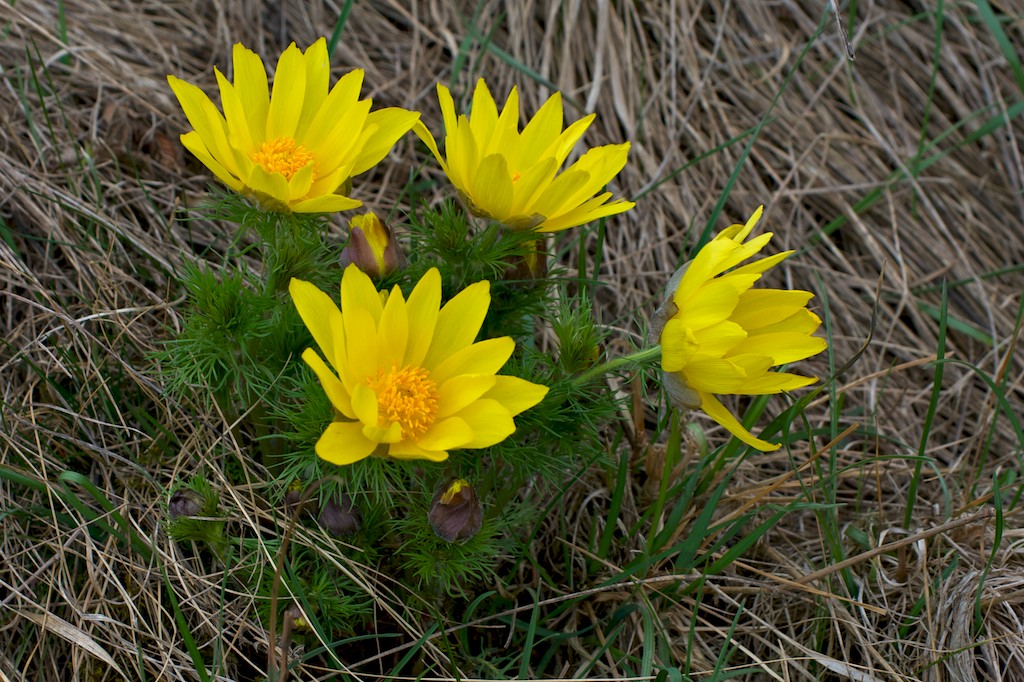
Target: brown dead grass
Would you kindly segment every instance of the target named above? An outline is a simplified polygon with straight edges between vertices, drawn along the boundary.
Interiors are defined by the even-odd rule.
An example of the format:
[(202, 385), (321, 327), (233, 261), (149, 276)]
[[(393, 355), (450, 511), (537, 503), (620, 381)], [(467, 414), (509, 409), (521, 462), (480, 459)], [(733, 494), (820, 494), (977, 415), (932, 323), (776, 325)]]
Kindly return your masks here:
[[(700, 232), (738, 164), (741, 168), (716, 229), (745, 218), (761, 202), (778, 247), (799, 249), (776, 282), (814, 290), (828, 307), (833, 354), (840, 365), (864, 343), (877, 304), (874, 339), (855, 365), (837, 379), (838, 429), (860, 425), (836, 450), (838, 527), (862, 530), (873, 547), (911, 536), (914, 541), (880, 554), (845, 537), (858, 592), (847, 598), (836, 573), (805, 583), (800, 577), (831, 565), (815, 515), (793, 515), (724, 575), (708, 581), (697, 610), (692, 598), (656, 614), (698, 680), (713, 670), (733, 617), (742, 611), (731, 640), (756, 679), (996, 680), (1024, 678), (1020, 508), (1009, 509), (992, 572), (983, 573), (995, 540), (988, 515), (937, 535), (926, 530), (990, 505), (994, 478), (1019, 471), (1021, 447), (980, 373), (1002, 382), (1011, 409), (1021, 416), (1024, 371), (1015, 324), (1024, 283), (1022, 117), (1007, 114), (1023, 97), (1003, 54), (971, 3), (947, 3), (932, 95), (935, 19), (898, 3), (858, 3), (852, 64), (823, 2), (704, 3), (693, 0), (658, 2), (356, 2), (333, 60), (339, 71), (361, 66), (376, 103), (421, 109), (430, 128), (441, 129), (432, 87), (439, 79), (462, 93), (482, 74), (497, 94), (519, 83), (523, 109), (533, 112), (556, 86), (578, 110), (598, 112), (587, 143), (632, 141), (631, 162), (614, 187), (627, 197), (648, 191), (632, 212), (609, 221), (601, 274), (601, 319), (634, 343), (642, 336), (633, 311), (650, 311), (667, 275)], [(331, 31), (337, 14), (332, 3), (64, 0), (68, 39), (61, 38), (58, 2), (6, 2), (0, 16), (0, 292), (2, 404), (0, 463), (37, 486), (0, 479), (0, 679), (51, 680), (136, 678), (140, 664), (150, 679), (194, 679), (193, 668), (165, 597), (162, 565), (202, 647), (215, 638), (241, 676), (246, 658), (261, 666), (268, 642), (246, 594), (221, 594), (221, 574), (209, 574), (160, 533), (161, 500), (174, 477), (243, 457), (212, 416), (167, 401), (146, 356), (177, 325), (182, 299), (175, 273), (221, 236), (216, 224), (182, 220), (181, 208), (202, 199), (208, 179), (176, 141), (187, 125), (164, 80), (170, 72), (212, 89), (212, 66), (227, 67), (236, 40), (268, 56)], [(784, 503), (815, 487), (816, 468), (802, 466), (827, 437), (805, 452), (747, 459), (719, 513), (723, 518), (752, 501)], [(86, 516), (54, 493), (64, 487), (98, 510), (83, 483), (57, 479), (70, 466), (85, 475), (159, 552), (149, 565), (83, 525)], [(909, 480), (930, 403), (941, 281), (950, 282), (949, 317), (977, 331), (950, 330), (946, 349), (960, 364), (947, 364), (926, 451), (936, 464), (925, 468), (912, 528), (902, 529)], [(538, 552), (568, 552), (586, 562), (584, 538), (607, 522), (598, 503), (609, 495), (598, 475), (573, 487), (560, 512), (574, 535), (539, 537)], [(411, 139), (400, 144), (388, 165), (358, 183), (357, 194), (374, 208), (389, 209), (412, 168), (425, 160)], [(588, 625), (599, 611), (640, 598), (631, 582), (585, 599), (565, 629)], [(224, 491), (242, 525), (260, 527), (256, 489)], [(637, 452), (637, 481), (621, 518), (637, 518), (651, 501), (645, 461)], [(387, 606), (392, 585), (359, 566), (344, 566)], [(164, 458), (154, 422), (188, 437), (176, 458)], [(424, 627), (412, 611), (389, 614), (415, 640)], [(827, 435), (830, 403), (824, 397), (807, 413)], [(1024, 44), (1020, 10), (1005, 26), (1012, 45)], [(623, 675), (609, 655), (587, 676)], [(974, 599), (983, 575), (981, 632), (974, 632)], [(468, 46), (462, 73), (453, 83), (450, 70), (461, 45)], [(374, 657), (346, 663), (372, 677)], [(743, 161), (749, 131), (768, 120)], [(635, 615), (634, 653), (640, 655), (642, 623)], [(294, 675), (319, 680), (325, 673), (308, 666)], [(609, 560), (613, 565), (640, 548), (623, 547)], [(537, 83), (501, 55), (541, 75)], [(824, 358), (809, 363), (822, 376), (829, 372)], [(827, 235), (821, 229), (839, 217), (846, 221)]]

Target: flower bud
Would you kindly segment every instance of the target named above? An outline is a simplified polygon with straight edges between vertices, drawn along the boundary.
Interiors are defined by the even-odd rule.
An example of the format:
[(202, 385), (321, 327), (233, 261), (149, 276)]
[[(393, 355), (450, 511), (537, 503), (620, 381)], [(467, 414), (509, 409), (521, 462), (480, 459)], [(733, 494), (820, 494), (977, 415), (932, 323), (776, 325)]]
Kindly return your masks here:
[(482, 525), (482, 509), (476, 494), (469, 482), (463, 479), (458, 479), (438, 490), (434, 497), (428, 517), (429, 523), (437, 535), (448, 542), (454, 542), (470, 538), (478, 532)]
[(504, 279), (508, 281), (520, 281), (530, 283), (545, 280), (548, 273), (546, 243), (546, 239), (542, 236), (537, 240), (526, 242), (526, 246), (532, 248), (526, 254), (513, 260), (511, 267), (504, 273)]
[(198, 493), (188, 488), (184, 488), (177, 491), (172, 494), (168, 503), (168, 509), (171, 519), (175, 519), (183, 517), (193, 517), (202, 515), (202, 501)]
[(289, 513), (293, 513), (297, 505), (301, 502), (303, 493), (305, 486), (302, 481), (295, 479), (289, 485), (283, 499), (286, 509)]
[(340, 263), (343, 269), (350, 264), (354, 264), (372, 278), (376, 279), (404, 267), (406, 258), (386, 225), (374, 213), (370, 212), (350, 219), (350, 240), (341, 252)]
[(339, 538), (349, 536), (358, 531), (362, 521), (361, 513), (354, 505), (348, 494), (344, 493), (339, 496), (326, 500), (322, 506), (319, 518), (319, 524), (332, 535)]

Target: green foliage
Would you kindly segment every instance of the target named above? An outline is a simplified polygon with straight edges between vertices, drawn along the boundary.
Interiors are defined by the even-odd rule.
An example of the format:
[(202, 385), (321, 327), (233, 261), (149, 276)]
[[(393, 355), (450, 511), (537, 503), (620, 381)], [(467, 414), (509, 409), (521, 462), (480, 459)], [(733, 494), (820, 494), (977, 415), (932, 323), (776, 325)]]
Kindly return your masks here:
[[(532, 539), (560, 502), (567, 478), (604, 466), (614, 484), (609, 518), (616, 519), (624, 505), (629, 471), (627, 457), (612, 463), (622, 439), (621, 416), (633, 407), (609, 387), (607, 374), (631, 361), (604, 359), (605, 332), (595, 321), (588, 289), (573, 293), (545, 270), (545, 236), (473, 221), (452, 201), (408, 215), (408, 266), (377, 281), (381, 291), (397, 287), (407, 295), (430, 267), (439, 269), (443, 303), (476, 281), (490, 281), (491, 302), (480, 337), (512, 336), (517, 350), (500, 371), (549, 387), (543, 402), (515, 417), (516, 430), (508, 439), (484, 449), (453, 451), (444, 463), (369, 457), (341, 468), (318, 457), (314, 445), (337, 415), (314, 373), (298, 358), (313, 342), (286, 292), (293, 276), (312, 282), (337, 302), (342, 244), (331, 241), (324, 220), (263, 212), (230, 195), (220, 195), (211, 207), (214, 216), (241, 226), (220, 269), (190, 267), (182, 278), (190, 297), (182, 331), (158, 353), (169, 387), (198, 405), (211, 404), (232, 424), (239, 443), (267, 473), (266, 484), (258, 487), (273, 523), (265, 537), (235, 537), (204, 478), (196, 476), (180, 487), (203, 500), (204, 518), (174, 518), (167, 529), (176, 540), (202, 542), (234, 569), (228, 574), (257, 597), (258, 615), (266, 625), (292, 619), (298, 638), (309, 632), (325, 643), (376, 628), (376, 611), (363, 586), (338, 569), (339, 563), (365, 567), (400, 584), (433, 617), (478, 612), (484, 588), (502, 584), (503, 569), (528, 561), (546, 583), (560, 582), (529, 554)], [(600, 560), (590, 560), (569, 582), (591, 586), (638, 579), (667, 563), (682, 571), (720, 572), (768, 532), (790, 508), (752, 509), (717, 527), (713, 512), (729, 483), (717, 475), (734, 454), (706, 453), (680, 473), (682, 447), (680, 425), (674, 423), (656, 500), (622, 535), (614, 520), (588, 539), (595, 557), (613, 557), (621, 544), (643, 549), (618, 558), (621, 570), (612, 576)], [(479, 670), (500, 669), (523, 675), (541, 673), (569, 638), (591, 639), (589, 631), (559, 635), (541, 630), (537, 622), (557, 620), (572, 603), (534, 610), (527, 624), (514, 617), (509, 625), (527, 630), (530, 655), (507, 657), (501, 646), (463, 641), (458, 655)], [(454, 479), (469, 481), (481, 510), (482, 526), (468, 537), (451, 542), (437, 535), (429, 514)], [(320, 514), (341, 501), (358, 520), (338, 539)], [(651, 647), (625, 667), (652, 675), (656, 635), (652, 632)], [(623, 608), (599, 616), (613, 633), (632, 610)], [(229, 458), (223, 475), (241, 484), (246, 472)], [(662, 592), (674, 600), (698, 585), (694, 581)], [(680, 537), (674, 530), (691, 516), (691, 530)], [(552, 334), (542, 349), (538, 332), (547, 326)], [(645, 350), (636, 361), (653, 363), (657, 354)], [(586, 645), (612, 653), (611, 641)], [(279, 569), (267, 566), (267, 553), (279, 557)], [(303, 542), (284, 540), (294, 532)], [(527, 485), (538, 494), (522, 496)]]

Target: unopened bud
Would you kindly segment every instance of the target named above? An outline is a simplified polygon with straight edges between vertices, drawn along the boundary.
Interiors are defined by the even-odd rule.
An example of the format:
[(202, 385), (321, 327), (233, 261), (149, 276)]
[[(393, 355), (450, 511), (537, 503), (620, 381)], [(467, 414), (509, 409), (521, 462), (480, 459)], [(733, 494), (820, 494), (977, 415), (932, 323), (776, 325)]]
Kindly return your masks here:
[(182, 517), (193, 517), (202, 515), (202, 501), (198, 493), (190, 489), (184, 488), (173, 493), (168, 503), (168, 509), (171, 519), (176, 519)]
[(548, 270), (547, 262), (548, 256), (546, 249), (546, 240), (542, 235), (540, 239), (525, 243), (531, 250), (521, 257), (516, 257), (512, 262), (512, 266), (505, 272), (504, 277), (505, 281), (538, 282), (547, 278)]
[(448, 542), (454, 542), (470, 538), (478, 532), (482, 526), (482, 509), (474, 489), (465, 479), (458, 479), (438, 490), (433, 500), (428, 519), (431, 526), (437, 535)]
[(297, 505), (301, 502), (303, 493), (305, 486), (302, 481), (295, 479), (289, 485), (284, 496), (284, 503), (288, 513), (293, 513)]
[(360, 527), (362, 520), (361, 513), (354, 505), (348, 494), (343, 493), (340, 497), (329, 499), (323, 504), (319, 518), (320, 525), (335, 537), (345, 537), (354, 534)]
[(350, 219), (350, 239), (340, 255), (340, 262), (343, 269), (349, 265), (354, 264), (372, 278), (376, 279), (404, 267), (405, 257), (386, 224), (377, 217), (374, 213), (370, 212)]

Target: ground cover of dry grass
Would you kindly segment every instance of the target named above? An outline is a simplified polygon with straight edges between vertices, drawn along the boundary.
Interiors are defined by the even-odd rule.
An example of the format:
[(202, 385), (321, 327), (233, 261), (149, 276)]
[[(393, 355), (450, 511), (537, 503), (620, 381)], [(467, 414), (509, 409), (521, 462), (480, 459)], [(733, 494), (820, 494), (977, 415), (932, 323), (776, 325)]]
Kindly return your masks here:
[[(657, 497), (665, 440), (643, 408), (626, 417), (646, 432), (612, 454), (628, 460), (621, 480), (600, 467), (568, 482), (528, 549), (550, 570), (543, 578), (521, 566), (500, 588), (512, 611), (476, 624), (433, 622), (402, 602), (400, 588), (365, 567), (342, 565), (379, 605), (382, 637), (346, 650), (345, 667), (361, 680), (398, 672), (431, 676), (722, 679), (732, 670), (743, 679), (925, 680), (1024, 679), (1024, 558), (1021, 553), (1024, 360), (1018, 350), (1024, 277), (1024, 68), (1024, 15), (1018, 3), (994, 0), (937, 3), (857, 2), (840, 7), (856, 59), (851, 60), (827, 2), (629, 2), (362, 1), (351, 3), (17, 0), (0, 7), (0, 523), (0, 680), (199, 679), (189, 647), (221, 662), (214, 679), (256, 679), (270, 643), (249, 596), (162, 534), (167, 486), (210, 461), (225, 435), (219, 416), (167, 398), (150, 354), (181, 324), (181, 270), (226, 240), (223, 226), (184, 214), (205, 196), (209, 179), (176, 139), (188, 127), (165, 81), (170, 72), (212, 89), (214, 64), (226, 70), (235, 41), (272, 56), (293, 40), (304, 47), (346, 18), (333, 60), (338, 72), (362, 67), (376, 103), (421, 110), (433, 131), (441, 129), (433, 87), (440, 80), (463, 94), (481, 74), (498, 94), (519, 83), (524, 110), (533, 112), (555, 88), (578, 110), (598, 113), (587, 143), (632, 141), (630, 162), (615, 186), (638, 207), (608, 222), (601, 245), (599, 317), (621, 340), (640, 342), (636, 311), (652, 312), (665, 279), (710, 221), (714, 230), (744, 219), (761, 202), (777, 247), (798, 249), (774, 284), (815, 290), (832, 349), (803, 368), (825, 377), (867, 347), (804, 412), (811, 438), (801, 450), (743, 458), (713, 513), (722, 522), (756, 509), (752, 527), (795, 499), (804, 502), (707, 580), (674, 573), (672, 560), (650, 561), (638, 575), (622, 569), (649, 547), (646, 536), (622, 533), (595, 562), (591, 538), (633, 526)], [(412, 168), (442, 179), (411, 135), (356, 193), (385, 212), (398, 200)], [(243, 526), (266, 518), (250, 489), (226, 486), (222, 493)], [(492, 660), (450, 660), (445, 641), (462, 636), (492, 640)], [(594, 257), (599, 234), (581, 229), (558, 240), (561, 263), (574, 273), (578, 245)], [(699, 498), (673, 519), (666, 508), (651, 526), (681, 537), (703, 510)], [(338, 664), (310, 655), (292, 674), (297, 679), (331, 679)], [(712, 444), (724, 441), (724, 433), (698, 418)]]

